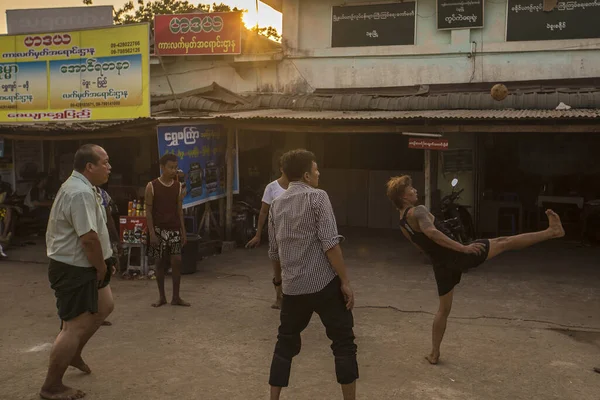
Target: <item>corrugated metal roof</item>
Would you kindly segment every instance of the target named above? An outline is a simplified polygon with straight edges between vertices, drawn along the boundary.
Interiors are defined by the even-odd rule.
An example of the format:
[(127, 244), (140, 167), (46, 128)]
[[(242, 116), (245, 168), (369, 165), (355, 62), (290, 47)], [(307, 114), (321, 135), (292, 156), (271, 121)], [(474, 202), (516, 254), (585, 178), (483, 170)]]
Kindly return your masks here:
[(161, 104), (151, 106), (151, 112), (154, 114), (169, 111), (177, 111), (179, 108), (183, 111), (221, 112), (232, 110), (239, 108), (252, 109), (252, 106), (236, 106), (229, 103), (217, 101), (198, 96), (191, 96), (180, 99), (169, 100)]
[(486, 110), (554, 110), (561, 102), (575, 109), (600, 109), (600, 88), (574, 90), (570, 89), (558, 89), (528, 92), (512, 92), (502, 101), (495, 101), (488, 92), (462, 92), (404, 95), (399, 96), (382, 94), (316, 94), (296, 95), (274, 94), (256, 94), (244, 97), (245, 102), (226, 101), (218, 95), (194, 95), (166, 101), (152, 106), (152, 113), (182, 110), (187, 111), (221, 112), (268, 109), (279, 109), (311, 111), (377, 111)]
[(28, 122), (0, 123), (0, 137), (16, 133), (33, 135), (42, 134), (58, 135), (71, 132), (79, 132), (83, 133), (94, 132), (105, 132), (110, 135), (118, 137), (123, 134), (123, 129), (154, 128), (158, 123), (176, 121), (181, 119), (178, 117), (169, 116), (165, 117), (137, 118), (129, 120), (107, 121), (84, 121), (62, 122), (47, 122), (43, 121), (37, 122)]
[(552, 110), (562, 102), (570, 106), (574, 109), (600, 108), (600, 89), (591, 89), (578, 91), (568, 90), (564, 91), (558, 90), (539, 92), (521, 92), (511, 93), (502, 101), (497, 101), (492, 98), (489, 92), (470, 92), (399, 96), (364, 94), (301, 95), (283, 95), (279, 94), (261, 95), (256, 95), (252, 101), (253, 108), (269, 108), (315, 110), (333, 110), (356, 111), (377, 110), (386, 111), (425, 110), (457, 110), (461, 109), (480, 110), (497, 109)]
[(107, 129), (120, 129), (135, 126), (135, 127), (146, 124), (156, 124), (155, 120), (151, 118), (136, 118), (138, 119), (111, 121), (83, 121), (61, 122), (34, 122), (26, 121), (10, 123), (0, 123), (0, 132), (6, 133), (13, 132), (52, 132), (75, 131), (91, 131)]
[(238, 120), (359, 120), (395, 120), (418, 119), (432, 119), (457, 120), (461, 119), (474, 120), (512, 120), (517, 119), (522, 120), (529, 119), (533, 120), (546, 119), (594, 119), (600, 117), (600, 109), (543, 110), (430, 110), (408, 111), (304, 111), (281, 109), (271, 109), (267, 110), (260, 110), (212, 114), (213, 117)]

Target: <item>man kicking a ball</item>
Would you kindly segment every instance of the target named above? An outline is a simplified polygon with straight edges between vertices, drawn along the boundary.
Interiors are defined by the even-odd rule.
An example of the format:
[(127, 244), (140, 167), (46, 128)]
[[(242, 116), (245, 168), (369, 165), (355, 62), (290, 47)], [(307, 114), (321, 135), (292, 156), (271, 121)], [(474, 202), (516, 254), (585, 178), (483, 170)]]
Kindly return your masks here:
[(564, 236), (564, 231), (560, 219), (556, 213), (551, 210), (546, 211), (549, 221), (549, 227), (543, 231), (493, 239), (477, 240), (470, 244), (464, 245), (449, 238), (427, 208), (421, 205), (417, 206), (418, 200), (417, 191), (412, 185), (411, 176), (404, 175), (391, 178), (387, 184), (387, 196), (399, 210), (401, 218), (400, 223), (403, 234), (420, 250), (428, 255), (432, 262), (440, 301), (439, 308), (435, 316), (433, 324), (432, 341), (433, 347), (431, 353), (425, 358), (432, 364), (437, 364), (440, 356), (440, 347), (446, 327), (448, 317), (452, 306), (454, 287), (460, 282), (462, 273), (467, 270), (477, 267), (486, 261), (506, 251), (522, 249), (544, 241)]

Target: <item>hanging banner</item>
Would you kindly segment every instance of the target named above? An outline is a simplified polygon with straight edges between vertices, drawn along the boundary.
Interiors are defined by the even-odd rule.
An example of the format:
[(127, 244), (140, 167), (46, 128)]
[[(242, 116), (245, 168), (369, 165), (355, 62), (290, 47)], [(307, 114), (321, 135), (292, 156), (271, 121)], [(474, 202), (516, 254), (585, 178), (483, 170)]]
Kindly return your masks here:
[[(221, 198), (226, 197), (227, 174), (227, 131), (220, 125), (187, 125), (164, 125), (158, 126), (158, 142), (159, 158), (168, 153), (177, 155), (178, 161), (178, 168), (184, 172), (185, 190), (185, 196), (183, 200), (183, 209)], [(233, 194), (239, 194), (239, 176), (237, 142), (237, 136), (234, 147), (234, 161)]]
[(229, 54), (241, 54), (241, 39), (242, 17), (241, 12), (219, 12), (215, 13), (201, 13), (166, 15), (156, 15), (154, 20), (155, 48), (155, 55), (206, 55)]
[(0, 36), (0, 122), (52, 122), (115, 120), (150, 117), (149, 72), (149, 37), (148, 24), (136, 24), (97, 29), (43, 34), (9, 35)]

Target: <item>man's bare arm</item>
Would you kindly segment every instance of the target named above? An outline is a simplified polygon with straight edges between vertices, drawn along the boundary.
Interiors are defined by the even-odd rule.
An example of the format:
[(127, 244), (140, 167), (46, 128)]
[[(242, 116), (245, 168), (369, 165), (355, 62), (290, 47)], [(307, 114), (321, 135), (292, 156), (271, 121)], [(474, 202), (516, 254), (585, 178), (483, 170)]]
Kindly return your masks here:
[(326, 252), (326, 255), (332, 267), (336, 272), (341, 282), (341, 290), (344, 296), (346, 303), (346, 308), (351, 311), (354, 306), (354, 294), (350, 284), (345, 263), (343, 257), (342, 251), (340, 246), (341, 245), (337, 244)]
[(257, 231), (256, 236), (259, 237), (261, 236), (263, 228), (267, 220), (270, 208), (270, 205), (264, 202), (262, 202), (258, 220)]
[(262, 202), (258, 220), (258, 224), (256, 233), (252, 239), (246, 244), (246, 248), (251, 248), (260, 245), (262, 235), (262, 231), (268, 217), (270, 209), (270, 205), (264, 202)]
[(339, 244), (338, 244), (332, 248), (325, 253), (332, 267), (340, 278), (342, 284), (348, 284), (349, 280), (341, 248)]
[(413, 216), (416, 220), (422, 233), (441, 246), (459, 252), (464, 252), (465, 246), (451, 239), (436, 228), (433, 222), (433, 218), (425, 206), (417, 206), (413, 212)]
[(105, 261), (103, 257), (103, 253), (100, 240), (96, 232), (91, 231), (84, 235), (80, 238), (83, 249), (86, 256), (88, 260), (97, 271), (98, 279), (103, 278), (107, 268)]
[(181, 228), (180, 229), (182, 243), (184, 246), (187, 242), (187, 235), (186, 231), (184, 218), (183, 209), (182, 205), (183, 201), (182, 191), (181, 190), (178, 199), (178, 212), (180, 220), (180, 224)]
[(153, 206), (153, 198), (152, 183), (150, 182), (147, 186), (145, 192), (146, 219), (147, 223), (147, 227), (150, 237), (153, 237), (155, 234), (153, 220), (152, 216)]

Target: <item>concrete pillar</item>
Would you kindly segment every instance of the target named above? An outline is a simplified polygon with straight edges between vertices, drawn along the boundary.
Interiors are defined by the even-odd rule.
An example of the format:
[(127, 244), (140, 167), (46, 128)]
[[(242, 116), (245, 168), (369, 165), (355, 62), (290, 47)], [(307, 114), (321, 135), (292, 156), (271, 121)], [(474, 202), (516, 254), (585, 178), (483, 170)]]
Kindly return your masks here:
[(282, 10), (282, 29), (285, 35), (282, 39), (283, 48), (286, 55), (294, 54), (300, 47), (299, 34), (300, 0), (284, 0)]

